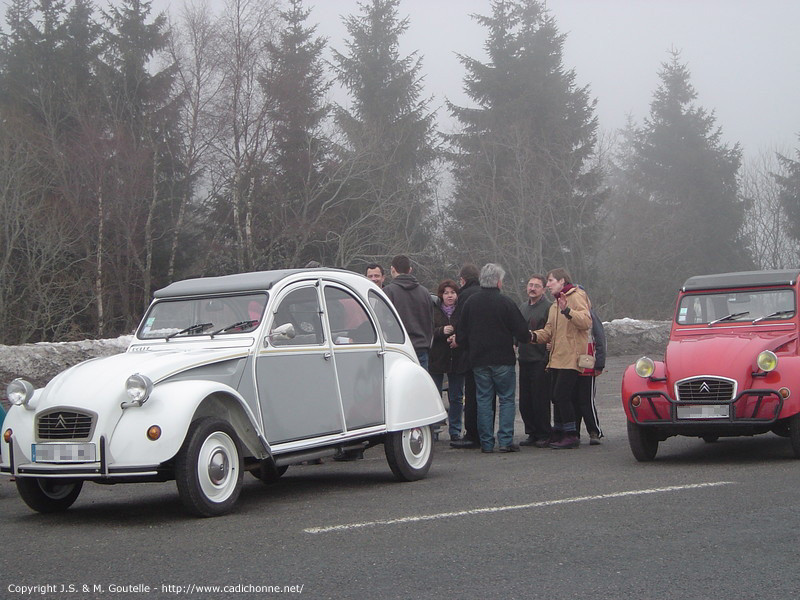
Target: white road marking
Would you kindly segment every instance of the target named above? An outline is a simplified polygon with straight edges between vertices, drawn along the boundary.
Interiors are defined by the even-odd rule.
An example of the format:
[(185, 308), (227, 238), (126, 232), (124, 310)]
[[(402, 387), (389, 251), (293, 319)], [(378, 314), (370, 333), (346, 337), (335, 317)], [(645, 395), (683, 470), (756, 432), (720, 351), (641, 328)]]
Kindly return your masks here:
[(679, 491), (731, 485), (735, 482), (724, 481), (703, 483), (626, 491), (604, 494), (560, 499), (516, 505), (488, 507), (458, 511), (405, 517), (329, 526), (305, 528), (304, 533), (317, 534), (387, 525), (405, 524), (442, 519), (528, 509), (583, 502)]

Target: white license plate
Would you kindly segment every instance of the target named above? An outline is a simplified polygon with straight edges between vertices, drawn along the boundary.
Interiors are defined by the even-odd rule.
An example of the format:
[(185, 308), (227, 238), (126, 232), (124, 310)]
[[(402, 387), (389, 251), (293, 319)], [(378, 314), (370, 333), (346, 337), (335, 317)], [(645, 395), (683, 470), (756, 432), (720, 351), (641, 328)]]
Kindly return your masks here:
[(699, 405), (677, 406), (677, 419), (705, 419), (728, 418), (730, 406), (726, 405)]
[(95, 444), (87, 443), (83, 444), (32, 444), (32, 456), (33, 462), (66, 463), (75, 463), (96, 462), (96, 451)]

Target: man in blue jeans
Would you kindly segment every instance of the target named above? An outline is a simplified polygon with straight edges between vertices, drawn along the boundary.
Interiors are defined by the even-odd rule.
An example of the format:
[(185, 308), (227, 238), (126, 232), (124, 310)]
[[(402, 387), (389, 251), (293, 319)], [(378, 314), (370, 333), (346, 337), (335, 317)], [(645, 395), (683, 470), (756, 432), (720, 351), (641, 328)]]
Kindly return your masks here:
[(476, 384), (478, 412), (478, 428), (482, 453), (493, 453), (495, 444), (492, 404), (495, 393), (499, 399), (497, 440), (500, 452), (519, 452), (519, 446), (513, 442), (515, 414), (516, 362), (515, 341), (520, 344), (530, 342), (530, 332), (524, 318), (515, 303), (500, 292), (505, 272), (500, 265), (488, 263), (481, 269), (479, 280), (481, 290), (470, 297), (463, 306), (459, 332), (456, 336), (457, 343), (466, 347)]

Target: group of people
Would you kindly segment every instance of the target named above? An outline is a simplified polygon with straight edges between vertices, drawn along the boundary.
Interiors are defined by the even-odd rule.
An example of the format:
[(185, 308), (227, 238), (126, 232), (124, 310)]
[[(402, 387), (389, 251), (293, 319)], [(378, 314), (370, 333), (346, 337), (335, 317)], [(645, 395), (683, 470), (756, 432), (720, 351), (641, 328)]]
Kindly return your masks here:
[[(599, 424), (595, 403), (595, 379), (605, 367), (605, 333), (585, 290), (572, 282), (569, 272), (560, 268), (549, 271), (546, 276), (535, 274), (526, 282), (527, 300), (518, 306), (502, 292), (505, 270), (498, 264), (488, 263), (480, 270), (470, 263), (462, 267), (457, 281), (447, 278), (438, 285), (435, 301), (412, 273), (411, 261), (406, 255), (393, 257), (390, 269), (392, 280), (386, 284), (384, 268), (377, 264), (367, 265), (366, 276), (383, 290), (393, 303), (407, 331), (421, 365), (428, 370), (441, 394), (446, 374), (449, 404), (447, 424), (451, 448), (480, 449), (484, 453), (520, 451), (520, 446), (559, 449), (579, 448), (581, 423), (585, 425), (590, 445), (600, 444), (603, 434)], [(518, 444), (513, 441), (516, 407), (517, 361), (519, 365), (519, 409), (527, 436)], [(551, 293), (552, 301), (545, 296), (545, 289)]]

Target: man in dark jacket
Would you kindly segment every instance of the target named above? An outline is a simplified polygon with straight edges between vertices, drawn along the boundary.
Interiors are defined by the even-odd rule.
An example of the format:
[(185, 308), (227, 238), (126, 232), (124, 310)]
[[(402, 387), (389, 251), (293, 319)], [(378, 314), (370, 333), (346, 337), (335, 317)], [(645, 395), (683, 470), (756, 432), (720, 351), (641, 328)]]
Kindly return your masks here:
[(462, 309), (460, 324), (460, 333), (456, 335), (456, 342), (466, 347), (476, 383), (478, 411), (478, 427), (482, 453), (493, 453), (495, 442), (492, 403), (495, 393), (499, 399), (497, 440), (500, 452), (518, 452), (520, 447), (513, 442), (516, 407), (515, 401), (516, 375), (515, 369), (516, 359), (514, 348), (515, 340), (521, 344), (530, 342), (530, 332), (524, 318), (512, 300), (501, 294), (502, 283), (505, 272), (498, 264), (489, 263), (481, 269), (479, 280), (482, 289), (467, 300)]
[[(454, 448), (469, 449), (475, 449), (480, 448), (477, 420), (477, 405), (474, 375), (470, 367), (465, 374), (464, 391), (464, 435), (463, 439), (450, 442), (450, 446)], [(473, 264), (464, 264), (460, 272), (459, 277), (460, 290), (459, 295), (459, 300), (456, 311), (459, 318), (466, 302), (471, 296), (480, 291), (479, 278), (479, 269)]]
[(383, 290), (394, 305), (407, 331), (420, 363), (423, 368), (428, 369), (428, 355), (432, 340), (433, 332), (433, 303), (430, 294), (426, 288), (420, 284), (412, 274), (410, 259), (404, 255), (397, 255), (392, 260), (390, 270), (393, 279)]
[[(551, 433), (550, 386), (549, 377), (546, 371), (548, 356), (546, 344), (521, 344), (518, 351), (519, 359), (519, 408), (528, 438), (519, 444), (544, 448), (549, 444)], [(526, 287), (528, 299), (519, 306), (520, 311), (527, 322), (530, 330), (542, 329), (547, 321), (551, 303), (544, 295), (546, 279), (543, 275), (537, 274), (530, 277)]]

